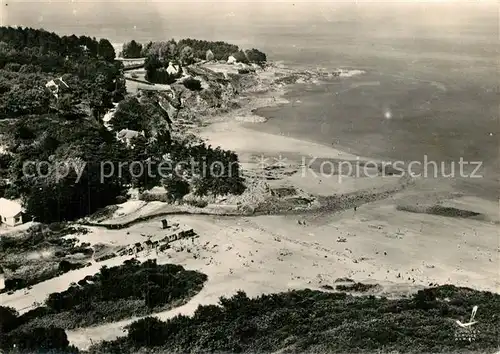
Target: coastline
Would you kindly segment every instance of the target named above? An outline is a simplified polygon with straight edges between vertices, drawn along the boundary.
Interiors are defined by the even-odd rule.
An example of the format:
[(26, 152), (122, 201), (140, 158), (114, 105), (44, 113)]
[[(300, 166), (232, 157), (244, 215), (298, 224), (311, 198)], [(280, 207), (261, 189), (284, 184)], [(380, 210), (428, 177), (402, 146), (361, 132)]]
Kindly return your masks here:
[[(403, 352), (415, 350), (462, 352), (500, 350), (500, 213), (500, 166), (497, 161), (496, 89), (493, 17), (467, 9), (465, 17), (450, 8), (372, 8), (286, 4), (283, 8), (210, 4), (203, 10), (199, 6), (119, 3), (104, 6), (76, 4), (64, 9), (31, 9), (5, 4), (9, 19), (39, 27), (3, 26), (2, 139), (0, 145), (0, 196), (19, 205), (0, 207), (0, 313), (0, 354), (6, 351), (124, 352), (253, 352), (261, 350), (276, 353), (364, 350)], [(457, 16), (440, 18), (445, 11)]]
[[(220, 217), (216, 215), (173, 215), (168, 217), (169, 223), (179, 223), (200, 233), (199, 239), (189, 252), (183, 250), (189, 243), (181, 241), (171, 251), (157, 255), (158, 264), (173, 263), (206, 273), (209, 278), (203, 290), (183, 306), (153, 315), (164, 320), (179, 314), (192, 315), (199, 304), (214, 304), (221, 297), (243, 290), (250, 296), (306, 288), (320, 290), (335, 283), (337, 278), (348, 277), (356, 281), (381, 285), (375, 296), (404, 297), (426, 287), (441, 284), (451, 284), (500, 293), (496, 262), (498, 242), (495, 238), (497, 205), (484, 203), (480, 200), (457, 196), (445, 184), (438, 193), (434, 190), (436, 181), (417, 180), (412, 184), (404, 182), (399, 176), (341, 177), (321, 178), (314, 174), (315, 166), (303, 166), (302, 158), (317, 158), (317, 163), (326, 160), (358, 161), (358, 157), (331, 147), (303, 140), (261, 132), (247, 128), (245, 124), (258, 124), (264, 120), (253, 113), (256, 108), (288, 103), (283, 97), (287, 86), (272, 84), (276, 79), (275, 70), (259, 73), (258, 89), (243, 94), (239, 100), (242, 106), (226, 113), (203, 117), (205, 125), (190, 128), (208, 143), (238, 153), (244, 174), (253, 182), (265, 185), (272, 190), (295, 190), (298, 201), (315, 195), (316, 200), (326, 200), (327, 207), (322, 209), (312, 202), (302, 210), (274, 215)], [(2, 302), (24, 312), (33, 302), (42, 302), (49, 293), (66, 289), (68, 285), (98, 271), (99, 267), (117, 265), (133, 256), (124, 256), (110, 259), (35, 285), (28, 293), (0, 294)], [(158, 235), (162, 215), (127, 227), (126, 238), (123, 231), (92, 227), (90, 234), (76, 236), (82, 242), (98, 243), (103, 241), (118, 247), (144, 241), (144, 234)], [(138, 318), (133, 317), (127, 320), (67, 331), (69, 341), (83, 350), (99, 340), (112, 340), (124, 335), (126, 326)], [(436, 205), (446, 208), (477, 211), (487, 219), (444, 216), (427, 211)], [(150, 202), (146, 208), (125, 211), (115, 218), (124, 218), (156, 212), (158, 208), (173, 207), (159, 202)], [(284, 169), (263, 169), (254, 158), (261, 154), (273, 159), (285, 156)], [(137, 255), (141, 261), (151, 258), (148, 252)], [(250, 198), (258, 188), (252, 188), (243, 198)], [(231, 196), (224, 202), (230, 204)]]
[[(257, 90), (251, 90), (238, 99), (241, 107), (229, 112), (208, 117), (204, 125), (195, 129), (195, 133), (208, 144), (235, 151), (238, 155), (243, 169), (262, 168), (263, 159), (270, 165), (276, 162), (302, 169), (302, 177), (306, 174), (310, 164), (346, 161), (353, 164), (366, 162), (376, 164), (383, 164), (392, 160), (359, 155), (348, 152), (344, 149), (330, 146), (309, 140), (266, 132), (265, 129), (251, 129), (250, 125), (266, 124), (267, 119), (254, 113), (257, 109), (291, 104), (285, 97), (288, 91), (294, 90), (294, 85), (305, 83), (319, 85), (325, 80), (347, 80), (351, 77), (365, 74), (365, 71), (355, 69), (349, 70), (338, 69), (335, 75), (330, 73), (295, 70), (272, 64), (271, 70), (256, 73), (260, 83)], [(395, 178), (386, 175), (380, 176), (376, 173), (368, 178), (352, 178), (335, 174), (322, 179), (314, 178), (312, 192), (317, 195), (329, 195), (342, 193), (346, 184), (354, 185), (350, 190), (371, 189), (394, 184)], [(455, 187), (460, 181), (447, 178), (422, 177), (420, 183), (431, 201), (438, 202), (454, 199), (459, 193)], [(488, 207), (489, 220), (498, 223), (499, 217), (491, 217), (492, 212), (491, 205), (494, 205), (495, 200), (474, 196), (478, 199), (484, 200)], [(311, 182), (311, 178), (294, 178), (294, 183), (303, 186)], [(285, 79), (277, 85), (276, 81), (282, 80), (283, 75)], [(291, 76), (293, 80), (285, 80)]]
[[(381, 160), (356, 155), (322, 144), (311, 141), (252, 130), (247, 127), (248, 124), (264, 124), (268, 119), (253, 112), (259, 109), (278, 106), (291, 103), (284, 97), (294, 84), (305, 84), (307, 79), (310, 83), (321, 85), (320, 79), (331, 79), (334, 75), (319, 73), (319, 77), (313, 77), (310, 71), (297, 71), (272, 65), (271, 70), (260, 72), (256, 74), (262, 82), (255, 88), (246, 93), (237, 100), (242, 106), (224, 114), (208, 117), (207, 124), (196, 129), (196, 133), (200, 135), (208, 144), (218, 145), (225, 149), (229, 149), (245, 156), (256, 152), (269, 153), (271, 158), (276, 153), (299, 153), (311, 156), (329, 158), (342, 158), (348, 160), (367, 160), (379, 162)], [(355, 75), (364, 74), (361, 70), (339, 70), (336, 75), (340, 79), (345, 79)], [(280, 77), (276, 75), (287, 75), (292, 76), (297, 75), (297, 79), (284, 85), (275, 85), (273, 81)], [(244, 136), (248, 139), (234, 139), (226, 134), (234, 134), (238, 136)], [(311, 76), (307, 78), (301, 77), (304, 72)], [(265, 149), (258, 148), (265, 145)]]

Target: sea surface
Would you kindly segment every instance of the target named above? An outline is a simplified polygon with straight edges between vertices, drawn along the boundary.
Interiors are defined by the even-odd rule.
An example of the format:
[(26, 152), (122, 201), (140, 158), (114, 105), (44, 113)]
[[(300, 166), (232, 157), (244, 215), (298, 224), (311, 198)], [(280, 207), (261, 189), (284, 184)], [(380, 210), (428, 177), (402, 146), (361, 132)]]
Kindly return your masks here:
[(264, 50), (270, 59), (293, 67), (332, 70), (339, 67), (365, 70), (365, 74), (350, 78), (338, 79), (319, 85), (297, 85), (286, 95), (291, 103), (280, 107), (259, 109), (257, 113), (270, 119), (266, 123), (251, 125), (252, 129), (306, 139), (342, 149), (361, 155), (392, 160), (422, 161), (426, 155), (428, 160), (448, 163), (460, 161), (482, 162), (483, 179), (460, 179), (456, 187), (469, 193), (498, 199), (499, 187), (499, 66), (499, 16), (496, 2), (427, 3), (299, 2), (266, 3), (190, 2), (186, 3), (145, 1), (92, 3), (87, 1), (34, 3), (17, 1), (9, 3), (8, 10), (2, 9), (3, 24), (39, 27), (65, 34), (75, 33), (107, 38), (116, 44), (134, 39), (141, 41), (192, 38), (229, 41), (246, 48), (255, 47)]

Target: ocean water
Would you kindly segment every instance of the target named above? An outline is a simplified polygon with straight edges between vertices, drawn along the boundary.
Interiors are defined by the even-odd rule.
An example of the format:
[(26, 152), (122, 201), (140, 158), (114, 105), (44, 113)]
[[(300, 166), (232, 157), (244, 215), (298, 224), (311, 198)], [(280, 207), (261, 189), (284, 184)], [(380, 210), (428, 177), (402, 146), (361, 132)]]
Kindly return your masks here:
[(337, 80), (321, 85), (297, 85), (287, 94), (290, 104), (279, 107), (259, 109), (257, 113), (270, 119), (265, 124), (251, 125), (252, 129), (301, 138), (340, 148), (361, 155), (393, 160), (422, 161), (425, 155), (430, 160), (448, 163), (459, 160), (483, 162), (483, 178), (474, 180), (460, 179), (457, 183), (458, 189), (492, 198), (499, 198), (499, 109), (498, 82), (499, 46), (498, 6), (495, 2), (471, 1), (435, 3), (407, 2), (340, 2), (252, 2), (242, 3), (220, 2), (159, 2), (149, 1), (96, 3), (81, 0), (77, 2), (56, 1), (40, 3), (14, 1), (1, 11), (3, 24), (39, 27), (65, 34), (75, 33), (108, 38), (115, 44), (134, 39), (142, 42), (186, 37), (229, 41), (244, 47), (257, 47), (265, 51), (269, 58), (299, 68), (335, 69), (339, 67), (361, 69), (367, 73), (356, 77)]

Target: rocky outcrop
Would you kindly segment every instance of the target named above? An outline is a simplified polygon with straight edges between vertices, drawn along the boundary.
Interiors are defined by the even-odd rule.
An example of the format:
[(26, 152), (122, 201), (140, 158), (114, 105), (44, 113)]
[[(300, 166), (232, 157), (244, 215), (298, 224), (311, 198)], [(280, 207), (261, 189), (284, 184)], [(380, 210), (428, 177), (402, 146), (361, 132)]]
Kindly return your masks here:
[(186, 68), (186, 74), (195, 79), (200, 81), (202, 88), (200, 91), (192, 91), (188, 89), (181, 83), (173, 84), (172, 88), (179, 102), (179, 107), (177, 113), (177, 119), (184, 121), (193, 121), (204, 115), (214, 114), (220, 111), (225, 111), (234, 107), (235, 103), (234, 101), (235, 97), (240, 91), (239, 75), (233, 76), (228, 76), (223, 74), (198, 65), (194, 65)]
[[(227, 112), (228, 110), (239, 107), (237, 97), (242, 93), (252, 93), (272, 91), (279, 91), (286, 86), (299, 83), (311, 84), (337, 76), (340, 76), (341, 72), (303, 71), (299, 72), (289, 69), (281, 68), (271, 64), (263, 68), (256, 66), (236, 64), (237, 68), (233, 65), (225, 65), (222, 62), (210, 65), (198, 64), (183, 67), (183, 78), (171, 85), (169, 90), (155, 93), (158, 97), (158, 103), (174, 124), (178, 122), (179, 126), (184, 126), (188, 123), (198, 124), (204, 116)], [(202, 89), (196, 90), (187, 89), (183, 82), (188, 79), (199, 80)], [(238, 73), (238, 68), (245, 69), (245, 73)]]

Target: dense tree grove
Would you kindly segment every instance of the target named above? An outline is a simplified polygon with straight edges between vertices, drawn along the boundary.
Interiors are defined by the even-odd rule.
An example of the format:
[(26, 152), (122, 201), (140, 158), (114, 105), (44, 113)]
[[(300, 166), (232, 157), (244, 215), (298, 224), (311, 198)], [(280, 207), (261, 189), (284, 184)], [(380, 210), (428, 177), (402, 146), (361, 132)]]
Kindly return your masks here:
[[(170, 192), (177, 197), (186, 191), (186, 183), (197, 195), (241, 193), (244, 187), (239, 171), (238, 157), (235, 153), (202, 145), (191, 146), (171, 139), (164, 111), (147, 98), (143, 104), (133, 97), (120, 103), (113, 127), (117, 131), (124, 129), (138, 129), (147, 131), (145, 136), (131, 142), (134, 148), (129, 148), (102, 125), (88, 120), (67, 120), (52, 114), (20, 118), (11, 125), (5, 133), (8, 151), (14, 155), (10, 158), (4, 158), (10, 183), (4, 193), (9, 197), (22, 197), (27, 214), (39, 221), (48, 222), (76, 219), (88, 215), (109, 204), (114, 204), (119, 196), (124, 195), (127, 188), (132, 186), (143, 190), (162, 184), (162, 178), (170, 176), (158, 167), (168, 152), (172, 160), (170, 173), (178, 166), (184, 166), (185, 173), (178, 173), (179, 177), (170, 187), (178, 186), (179, 190)], [(147, 172), (140, 173), (131, 168), (134, 161), (142, 163), (145, 169), (149, 164), (154, 173), (150, 176)]]
[(79, 218), (115, 202), (116, 197), (124, 193), (124, 178), (115, 174), (111, 174), (106, 170), (101, 170), (102, 162), (109, 161), (105, 166), (117, 165), (126, 158), (127, 152), (126, 147), (101, 125), (88, 120), (76, 121), (66, 121), (53, 115), (19, 118), (6, 133), (10, 151), (15, 155), (9, 167), (10, 186), (5, 193), (10, 197), (19, 197), (23, 199), (27, 214), (33, 216), (37, 221), (49, 222)]
[[(199, 306), (192, 317), (178, 316), (165, 322), (152, 318), (141, 319), (131, 325), (127, 337), (113, 342), (105, 342), (92, 348), (91, 353), (127, 353), (138, 352), (143, 348), (149, 348), (154, 352), (178, 352), (201, 353), (211, 352), (254, 353), (273, 353), (285, 350), (294, 353), (310, 352), (321, 353), (361, 352), (365, 353), (382, 352), (414, 353), (429, 352), (455, 353), (460, 352), (493, 352), (498, 349), (500, 330), (500, 295), (451, 286), (442, 286), (419, 291), (413, 298), (392, 300), (370, 296), (353, 296), (342, 293), (329, 293), (308, 290), (292, 291), (286, 293), (265, 295), (250, 300), (242, 291), (230, 298), (221, 298), (219, 305)], [(475, 341), (457, 340), (455, 335), (457, 330), (455, 319), (466, 319), (475, 304), (480, 304), (481, 311), (477, 313), (479, 337)]]
[(130, 41), (132, 42), (125, 43), (123, 46), (122, 53), (123, 58), (140, 58), (142, 55), (142, 45), (134, 40)]
[(123, 129), (128, 129), (137, 131), (141, 131), (146, 129), (145, 124), (146, 120), (144, 116), (145, 114), (144, 109), (136, 97), (128, 97), (119, 103), (115, 113), (111, 122), (113, 130), (117, 133)]
[(243, 50), (240, 50), (240, 51), (233, 53), (233, 57), (239, 62), (245, 63), (248, 64), (249, 62), (249, 60), (246, 54)]
[[(147, 70), (146, 79), (151, 82), (155, 83), (170, 84), (180, 77), (181, 73), (177, 75), (170, 75), (165, 71), (170, 62), (185, 66), (201, 60), (221, 60), (226, 61), (232, 54), (239, 62), (246, 63), (255, 63), (261, 65), (265, 63), (267, 59), (264, 53), (254, 48), (246, 51), (240, 50), (238, 46), (220, 41), (215, 42), (188, 38), (180, 40), (177, 44), (173, 39), (167, 42), (150, 42), (142, 47), (141, 56), (146, 57), (145, 69)], [(131, 42), (126, 48), (131, 47)]]
[(192, 48), (194, 57), (202, 60), (206, 60), (206, 54), (208, 50), (211, 50), (213, 54), (215, 60), (222, 60), (226, 61), (229, 56), (240, 50), (238, 46), (221, 41), (211, 42), (213, 41), (200, 40), (187, 38), (179, 41), (179, 46), (188, 46)]
[(168, 74), (167, 69), (171, 60), (167, 60), (158, 56), (154, 54), (147, 57), (145, 61), (146, 78), (149, 82), (163, 84), (173, 84), (176, 80), (182, 76), (182, 72), (180, 64), (176, 60), (175, 63), (179, 68), (178, 74)]
[[(75, 35), (59, 37), (57, 34), (43, 30), (28, 28), (0, 27), (0, 42), (4, 42), (9, 47), (17, 51), (28, 50), (25, 52), (18, 52), (11, 54), (19, 58), (23, 58), (27, 61), (21, 64), (27, 64), (31, 63), (29, 59), (35, 59), (23, 56), (29, 54), (36, 56), (41, 61), (45, 60), (47, 56), (52, 58), (56, 54), (62, 57), (62, 61), (66, 56), (77, 58), (85, 54), (96, 59), (99, 55), (112, 61), (109, 51), (108, 40), (104, 40), (98, 41), (94, 38), (83, 36), (78, 37)], [(0, 50), (4, 51), (4, 45), (0, 45)], [(16, 60), (13, 62), (20, 62), (20, 60)]]
[[(126, 190), (132, 186), (141, 190), (161, 185), (167, 186), (172, 197), (178, 199), (188, 191), (198, 195), (240, 193), (244, 188), (239, 172), (238, 159), (235, 153), (202, 145), (190, 146), (178, 141), (173, 141), (170, 135), (171, 119), (159, 103), (163, 100), (158, 94), (145, 95), (139, 100), (133, 97), (125, 99), (125, 87), (121, 64), (114, 60), (115, 53), (110, 41), (82, 36), (60, 36), (46, 31), (27, 28), (0, 27), (0, 118), (17, 118), (5, 125), (2, 138), (6, 151), (0, 154), (0, 195), (10, 198), (22, 198), (27, 216), (41, 222), (73, 220), (86, 216), (126, 195)], [(123, 47), (129, 56), (146, 55), (147, 80), (170, 84), (182, 75), (181, 64), (188, 65), (199, 56), (204, 57), (209, 48), (217, 59), (239, 48), (222, 42), (197, 41), (188, 39), (177, 43), (173, 40), (165, 42), (152, 42), (142, 46), (132, 41)], [(188, 168), (178, 176), (155, 173), (153, 177), (130, 168), (131, 162), (158, 165), (168, 152), (176, 166), (188, 161)], [(145, 135), (135, 138), (132, 145), (117, 139), (115, 134), (124, 129), (143, 131)], [(114, 102), (119, 102), (109, 131), (102, 123), (101, 118)], [(184, 83), (190, 90), (203, 91), (198, 80), (191, 79)], [(179, 68), (178, 74), (169, 74), (166, 69), (171, 61)], [(2, 178), (9, 179), (8, 185)]]
[(90, 106), (96, 116), (102, 115), (106, 108), (111, 108), (111, 102), (121, 100), (125, 92), (125, 84), (121, 79), (120, 64), (115, 62), (115, 53), (113, 47), (109, 41), (105, 39), (98, 40), (84, 36), (78, 37), (74, 35), (60, 37), (54, 33), (27, 28), (0, 27), (0, 118), (12, 118), (30, 114), (42, 114), (50, 112), (53, 94), (44, 86), (51, 80), (62, 75), (66, 78), (69, 89), (69, 93), (75, 101), (83, 101)]
[(249, 62), (254, 63), (261, 65), (267, 62), (267, 58), (266, 54), (262, 52), (257, 49), (253, 48), (253, 49), (248, 50), (245, 52), (247, 59), (248, 57)]

